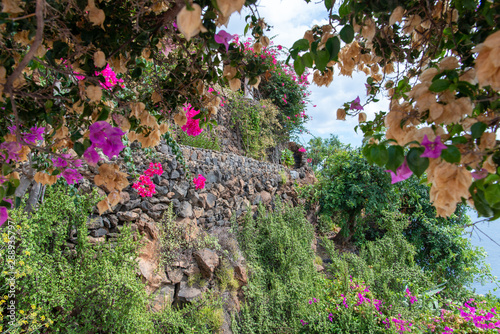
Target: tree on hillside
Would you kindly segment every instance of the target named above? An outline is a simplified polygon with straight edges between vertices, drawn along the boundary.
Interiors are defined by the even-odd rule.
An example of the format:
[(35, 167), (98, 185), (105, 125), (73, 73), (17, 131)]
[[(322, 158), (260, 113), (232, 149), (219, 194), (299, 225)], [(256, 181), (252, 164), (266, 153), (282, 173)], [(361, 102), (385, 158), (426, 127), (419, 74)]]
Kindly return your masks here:
[(439, 216), (450, 216), (454, 211), (458, 202), (465, 201), (474, 206), (480, 215), (495, 218), (500, 217), (500, 175), (497, 168), (500, 163), (500, 147), (496, 139), (496, 132), (500, 123), (500, 64), (497, 59), (500, 48), (500, 3), (496, 1), (459, 0), (415, 1), (374, 1), (346, 0), (336, 4), (336, 0), (324, 0), (329, 20), (327, 25), (313, 27), (305, 33), (303, 38), (295, 42), (290, 51), (296, 72), (300, 74), (307, 68), (314, 69), (313, 82), (320, 86), (328, 86), (333, 80), (333, 71), (340, 71), (340, 75), (351, 76), (355, 70), (366, 73), (367, 104), (387, 95), (391, 101), (389, 110), (376, 113), (374, 120), (367, 121), (360, 98), (345, 103), (337, 112), (337, 119), (344, 120), (347, 115), (357, 116), (367, 144), (363, 153), (369, 161), (393, 171), (393, 180), (399, 181), (414, 174), (420, 177), (425, 172), (431, 187), (430, 196)]
[(341, 215), (339, 222), (341, 229), (334, 238), (335, 244), (344, 245), (352, 238), (364, 216), (379, 212), (395, 199), (391, 191), (388, 175), (380, 168), (368, 163), (359, 150), (349, 149), (337, 149), (327, 157), (319, 174), (319, 181), (315, 195), (320, 205), (320, 213), (327, 214), (335, 220), (335, 216)]

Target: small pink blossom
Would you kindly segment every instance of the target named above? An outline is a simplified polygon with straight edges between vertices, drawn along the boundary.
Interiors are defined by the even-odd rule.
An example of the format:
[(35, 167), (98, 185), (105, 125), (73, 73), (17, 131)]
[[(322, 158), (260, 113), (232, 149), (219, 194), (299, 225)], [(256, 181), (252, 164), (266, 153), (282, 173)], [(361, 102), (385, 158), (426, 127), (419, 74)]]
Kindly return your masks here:
[(424, 137), (421, 143), (421, 145), (425, 147), (425, 149), (424, 153), (420, 156), (421, 158), (425, 157), (430, 158), (437, 158), (441, 155), (441, 151), (448, 148), (447, 147), (447, 146), (442, 143), (441, 140), (440, 136), (436, 136), (436, 138), (433, 142), (428, 139), (427, 135), (424, 135)]
[(486, 177), (488, 175), (488, 171), (485, 169), (479, 169), (481, 170), (477, 170), (471, 173), (472, 177), (476, 180), (482, 179)]
[(363, 108), (360, 103), (360, 99), (359, 96), (351, 103), (350, 108), (350, 109), (355, 110), (363, 110)]
[(195, 184), (196, 189), (202, 189), (206, 186), (205, 185), (206, 178), (205, 178), (200, 174), (198, 174), (198, 177), (193, 179), (193, 183)]
[(214, 36), (215, 42), (217, 42), (219, 44), (223, 44), (226, 48), (226, 53), (228, 52), (229, 46), (229, 42), (233, 40), (233, 39), (239, 35), (236, 34), (232, 35), (225, 31), (226, 30), (222, 30)]
[(391, 175), (391, 184), (392, 184), (408, 179), (413, 173), (409, 168), (409, 167), (406, 160), (406, 158), (401, 166), (397, 168), (396, 173), (395, 173), (391, 170), (386, 170), (387, 173), (388, 171)]
[(297, 150), (300, 152), (301, 152), (305, 153), (306, 151), (306, 149), (302, 147)]

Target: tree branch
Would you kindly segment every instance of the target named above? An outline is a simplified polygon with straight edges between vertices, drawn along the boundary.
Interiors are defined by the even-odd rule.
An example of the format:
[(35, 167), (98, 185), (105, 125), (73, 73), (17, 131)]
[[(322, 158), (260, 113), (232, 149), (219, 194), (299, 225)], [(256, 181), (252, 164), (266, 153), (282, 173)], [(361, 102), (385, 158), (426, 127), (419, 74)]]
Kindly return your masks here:
[(29, 51), (13, 72), (8, 78), (4, 87), (4, 94), (12, 94), (14, 81), (16, 80), (24, 69), (33, 58), (38, 49), (42, 43), (43, 39), (44, 21), (43, 13), (45, 2), (45, 0), (36, 0), (36, 11), (37, 27), (35, 39), (31, 45)]

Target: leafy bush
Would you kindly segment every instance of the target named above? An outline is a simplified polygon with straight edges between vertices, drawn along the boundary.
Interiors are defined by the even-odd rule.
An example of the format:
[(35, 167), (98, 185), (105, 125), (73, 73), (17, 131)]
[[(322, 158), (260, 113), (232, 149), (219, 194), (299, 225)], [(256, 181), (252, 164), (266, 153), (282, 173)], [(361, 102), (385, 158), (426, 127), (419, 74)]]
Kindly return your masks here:
[[(11, 333), (26, 333), (48, 328), (55, 332), (74, 333), (107, 332), (130, 333), (150, 333), (152, 328), (147, 309), (148, 300), (144, 286), (136, 276), (137, 263), (135, 263), (137, 242), (133, 242), (130, 229), (125, 227), (116, 242), (92, 245), (87, 242), (87, 218), (98, 199), (95, 192), (91, 195), (79, 195), (73, 192), (73, 189), (59, 185), (47, 188), (44, 202), (30, 218), (20, 208), (12, 211), (13, 234), (8, 235), (4, 234), (4, 243), (0, 249), (2, 272), (0, 276), (0, 295), (9, 295), (6, 305), (16, 300), (15, 323), (9, 323), (9, 317), (3, 316), (3, 328)], [(11, 276), (9, 272), (8, 247), (9, 238), (15, 238), (15, 295), (10, 293), (8, 283)], [(67, 246), (68, 236), (77, 235), (75, 248)], [(3, 307), (2, 314), (8, 315), (10, 311)]]
[(346, 149), (344, 150), (335, 150), (327, 157), (319, 174), (319, 181), (315, 186), (315, 191), (311, 193), (314, 197), (312, 201), (318, 201), (320, 208), (320, 213), (327, 214), (333, 219), (339, 214), (344, 217), (340, 221), (342, 228), (335, 238), (336, 244), (346, 244), (366, 220), (361, 218), (374, 214), (376, 215), (388, 206), (394, 201), (394, 196), (390, 190), (389, 176), (383, 170), (368, 163), (359, 150)]
[(184, 131), (180, 131), (180, 130), (176, 132), (177, 140), (180, 145), (183, 145), (200, 148), (213, 150), (216, 151), (220, 151), (219, 138), (215, 130), (213, 131), (208, 131), (206, 129), (197, 136), (191, 136), (187, 135)]
[(162, 248), (160, 258), (161, 265), (169, 265), (184, 251), (188, 250), (195, 251), (200, 249), (207, 248), (219, 250), (221, 247), (218, 241), (217, 237), (210, 235), (203, 230), (199, 234), (195, 234), (196, 227), (192, 226), (183, 226), (176, 223), (176, 216), (174, 215), (172, 203), (170, 204), (164, 213), (162, 219), (157, 222), (159, 228), (160, 242)]
[(393, 212), (383, 211), (383, 218), (387, 231), (382, 238), (372, 241), (366, 241), (359, 251), (359, 255), (351, 253), (339, 253), (328, 239), (324, 241), (333, 261), (330, 271), (344, 282), (346, 287), (350, 276), (366, 283), (381, 298), (392, 304), (396, 305), (402, 291), (408, 286), (421, 290), (427, 290), (432, 286), (431, 282), (414, 260), (416, 249), (403, 236), (402, 231), (407, 225), (403, 215)]
[(268, 99), (279, 108), (279, 112), (278, 119), (283, 129), (282, 132), (287, 140), (295, 140), (299, 134), (306, 131), (305, 127), (305, 123), (309, 120), (309, 116), (305, 112), (309, 93), (307, 89), (309, 83), (307, 81), (307, 75), (301, 77), (296, 75), (294, 71), (286, 65), (279, 64), (282, 66), (276, 66), (274, 70), (267, 73), (269, 73), (259, 85), (259, 93), (264, 99)]
[(297, 330), (300, 325), (297, 320), (306, 312), (304, 301), (314, 294), (319, 276), (313, 266), (314, 254), (311, 248), (311, 243), (313, 236), (313, 228), (304, 217), (303, 209), (277, 203), (274, 212), (267, 212), (261, 205), (258, 210), (257, 218), (253, 219), (251, 213), (247, 213), (243, 221), (243, 227), (239, 234), (239, 241), (246, 258), (250, 270), (249, 284), (244, 289), (246, 302), (237, 318), (237, 332), (242, 333), (266, 333), (293, 332)]
[(242, 138), (242, 145), (247, 155), (256, 159), (263, 160), (267, 157), (267, 149), (274, 147), (279, 140), (279, 133), (281, 126), (277, 118), (279, 112), (276, 106), (269, 100), (252, 101), (244, 98), (242, 94), (235, 93), (229, 100), (232, 122), (236, 127)]
[(295, 164), (294, 156), (292, 151), (288, 149), (284, 149), (281, 153), (281, 163), (287, 167), (290, 168), (294, 166)]
[(185, 334), (210, 334), (219, 332), (224, 322), (224, 314), (222, 300), (218, 294), (214, 293), (204, 293), (202, 297), (185, 306), (181, 309), (176, 309), (168, 306), (161, 312), (152, 315), (154, 326), (154, 333)]

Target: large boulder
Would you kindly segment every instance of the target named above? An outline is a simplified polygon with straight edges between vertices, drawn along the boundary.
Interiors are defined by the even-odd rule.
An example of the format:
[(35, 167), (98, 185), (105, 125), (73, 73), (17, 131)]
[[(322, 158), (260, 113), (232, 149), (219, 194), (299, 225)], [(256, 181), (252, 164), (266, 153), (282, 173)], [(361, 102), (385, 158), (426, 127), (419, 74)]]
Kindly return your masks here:
[(219, 264), (219, 258), (217, 253), (209, 249), (205, 248), (194, 253), (193, 256), (197, 262), (201, 272), (204, 278), (211, 278), (215, 269)]

